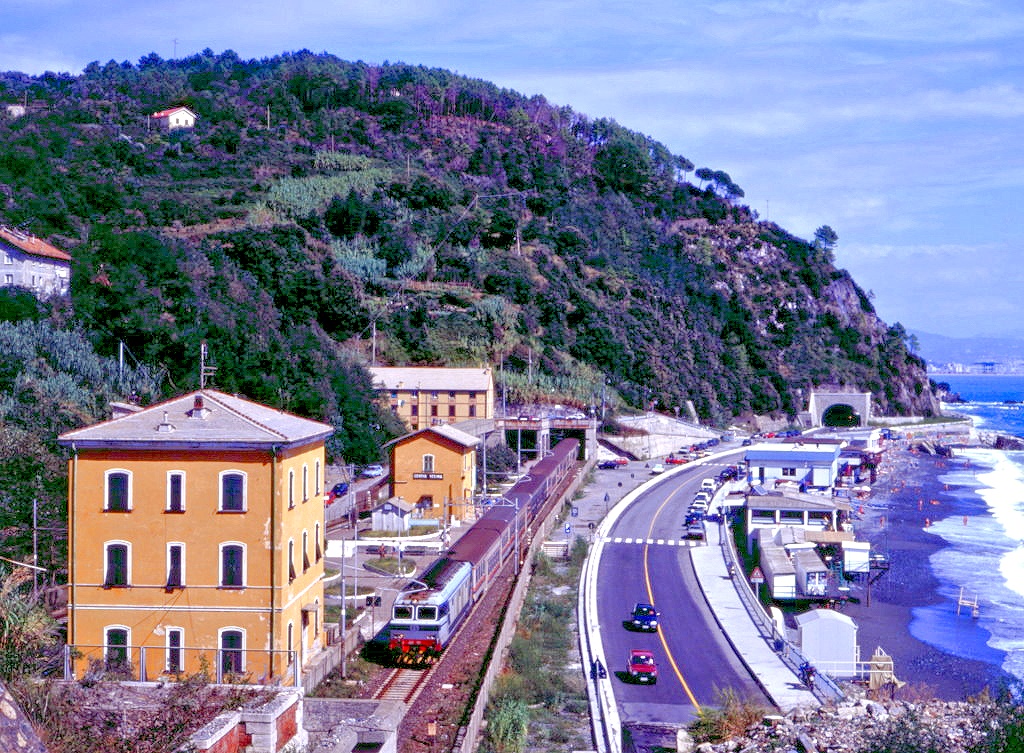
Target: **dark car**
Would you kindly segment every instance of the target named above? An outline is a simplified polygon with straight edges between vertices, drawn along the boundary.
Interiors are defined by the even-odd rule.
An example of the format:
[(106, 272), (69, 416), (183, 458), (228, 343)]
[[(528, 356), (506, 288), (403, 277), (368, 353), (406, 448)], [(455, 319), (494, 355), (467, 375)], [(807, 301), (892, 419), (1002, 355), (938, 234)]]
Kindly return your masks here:
[(605, 460), (598, 462), (597, 467), (600, 469), (615, 469), (619, 468), (620, 464), (617, 460)]
[(658, 621), (659, 613), (651, 604), (639, 602), (635, 604), (630, 616), (630, 626), (635, 630), (655, 632), (658, 628)]
[(349, 489), (349, 484), (346, 482), (339, 482), (333, 486), (327, 496), (326, 504), (330, 505), (347, 494)]

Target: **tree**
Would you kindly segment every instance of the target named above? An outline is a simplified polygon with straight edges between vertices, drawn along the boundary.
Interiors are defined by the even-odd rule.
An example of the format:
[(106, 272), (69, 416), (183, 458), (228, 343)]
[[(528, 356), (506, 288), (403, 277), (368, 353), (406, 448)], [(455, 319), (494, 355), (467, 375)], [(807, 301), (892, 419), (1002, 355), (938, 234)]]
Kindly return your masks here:
[(813, 246), (818, 252), (822, 260), (831, 263), (834, 261), (834, 250), (838, 241), (838, 235), (829, 225), (822, 225), (815, 232)]
[(37, 592), (31, 589), (32, 576), (28, 568), (20, 567), (12, 569), (0, 565), (0, 679), (6, 682), (29, 674), (40, 666), (45, 657), (51, 657), (58, 642), (58, 627), (45, 608)]

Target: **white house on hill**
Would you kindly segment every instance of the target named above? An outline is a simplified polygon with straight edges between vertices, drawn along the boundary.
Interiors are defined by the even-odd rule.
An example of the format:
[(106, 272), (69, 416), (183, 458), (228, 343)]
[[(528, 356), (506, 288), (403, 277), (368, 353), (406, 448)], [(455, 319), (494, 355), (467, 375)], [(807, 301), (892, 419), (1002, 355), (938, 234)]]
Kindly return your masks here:
[(190, 128), (194, 127), (197, 115), (187, 107), (180, 106), (167, 109), (154, 113), (150, 116), (151, 122), (165, 129), (170, 130), (181, 128)]

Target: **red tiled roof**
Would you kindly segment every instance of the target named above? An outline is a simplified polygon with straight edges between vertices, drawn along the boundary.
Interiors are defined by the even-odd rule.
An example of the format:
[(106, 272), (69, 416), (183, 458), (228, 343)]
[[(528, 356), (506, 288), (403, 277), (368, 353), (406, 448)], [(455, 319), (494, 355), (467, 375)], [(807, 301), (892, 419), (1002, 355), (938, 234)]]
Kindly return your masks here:
[(151, 117), (156, 118), (168, 117), (176, 112), (184, 110), (195, 116), (195, 114), (188, 107), (180, 106), (163, 110), (152, 114)]
[(70, 262), (72, 258), (68, 253), (57, 248), (34, 236), (14, 230), (0, 225), (0, 241), (3, 241), (28, 254), (45, 257), (61, 261)]

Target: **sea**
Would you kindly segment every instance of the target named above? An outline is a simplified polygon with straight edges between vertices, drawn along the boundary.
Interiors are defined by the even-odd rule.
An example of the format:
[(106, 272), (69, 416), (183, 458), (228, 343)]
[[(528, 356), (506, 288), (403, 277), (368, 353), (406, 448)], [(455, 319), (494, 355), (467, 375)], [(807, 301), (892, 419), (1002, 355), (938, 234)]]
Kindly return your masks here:
[[(948, 486), (941, 504), (947, 515), (933, 521), (926, 531), (943, 539), (946, 545), (931, 556), (930, 566), (940, 583), (940, 603), (914, 609), (910, 630), (915, 637), (953, 655), (992, 663), (1024, 682), (1024, 451), (1009, 451), (975, 448), (959, 451), (938, 480)], [(1024, 375), (951, 375), (932, 377), (936, 382), (946, 382), (965, 402), (946, 406), (947, 411), (971, 416), (977, 429), (999, 432), (1024, 438)], [(978, 617), (971, 617), (969, 608), (962, 608), (959, 618), (949, 621), (950, 610), (955, 611), (961, 597), (978, 602)]]

